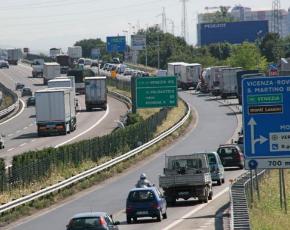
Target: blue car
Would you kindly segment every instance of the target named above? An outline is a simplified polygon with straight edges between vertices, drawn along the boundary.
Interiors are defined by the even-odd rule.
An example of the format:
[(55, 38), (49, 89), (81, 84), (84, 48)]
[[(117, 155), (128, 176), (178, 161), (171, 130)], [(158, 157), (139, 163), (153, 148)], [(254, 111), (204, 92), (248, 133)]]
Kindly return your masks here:
[(220, 159), (219, 155), (215, 152), (211, 152), (207, 153), (208, 160), (211, 172), (212, 181), (216, 181), (218, 185), (220, 185), (225, 182), (224, 173), (224, 168)]
[(167, 208), (167, 204), (165, 198), (161, 192), (155, 187), (149, 187), (147, 188), (135, 188), (131, 190), (130, 191), (128, 195), (126, 205), (126, 209), (127, 223), (130, 224), (132, 220), (132, 219), (136, 222), (138, 218), (147, 217), (157, 218), (158, 222), (162, 220), (162, 218), (166, 219), (167, 218), (167, 214), (166, 212)]

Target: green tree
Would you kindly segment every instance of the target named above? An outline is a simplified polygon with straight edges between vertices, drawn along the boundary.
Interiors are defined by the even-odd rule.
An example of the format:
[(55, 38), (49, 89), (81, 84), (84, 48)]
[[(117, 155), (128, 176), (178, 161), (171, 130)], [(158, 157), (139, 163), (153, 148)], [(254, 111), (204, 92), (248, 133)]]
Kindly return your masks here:
[(277, 33), (268, 33), (262, 40), (259, 47), (263, 56), (265, 56), (268, 62), (277, 62), (280, 58), (284, 56), (284, 52), (283, 48), (282, 41)]
[(216, 43), (214, 44), (210, 44), (208, 47), (211, 56), (212, 56), (220, 60), (225, 60), (230, 56), (231, 48), (231, 44), (227, 43)]
[(260, 50), (252, 43), (245, 42), (242, 44), (233, 46), (232, 49), (231, 55), (227, 60), (227, 61), (230, 66), (237, 67), (241, 67), (246, 70), (257, 69), (264, 72), (267, 70), (267, 61), (265, 57), (261, 55)]

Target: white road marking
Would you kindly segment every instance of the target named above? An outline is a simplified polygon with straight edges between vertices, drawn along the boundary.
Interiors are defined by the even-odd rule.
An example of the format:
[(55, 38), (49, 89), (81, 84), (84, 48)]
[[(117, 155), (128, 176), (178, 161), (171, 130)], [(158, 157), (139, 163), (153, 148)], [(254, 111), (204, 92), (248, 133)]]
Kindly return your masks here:
[(13, 134), (9, 134), (7, 135), (8, 137), (13, 136)]
[(100, 120), (99, 120), (92, 126), (88, 129), (72, 138), (66, 141), (55, 146), (55, 148), (57, 148), (68, 143), (77, 138), (90, 131), (96, 127), (98, 125), (106, 118), (109, 113), (109, 106), (107, 106), (107, 109), (105, 113), (101, 118)]
[(28, 143), (23, 143), (19, 146), (21, 147), (27, 144)]
[(33, 126), (35, 124), (32, 123), (30, 124), (29, 125), (29, 126)]
[(14, 116), (5, 121), (1, 123), (0, 124), (1, 125), (2, 125), (8, 122), (17, 117), (24, 111), (25, 105), (24, 101), (21, 99), (19, 99), (22, 104), (22, 107), (21, 111)]
[(22, 132), (21, 131), (21, 130), (17, 130), (16, 133)]
[(229, 187), (226, 188), (213, 197), (214, 198), (207, 203), (203, 204), (202, 204), (195, 208), (191, 211), (186, 214), (179, 219), (173, 222), (165, 228), (162, 230), (167, 230), (171, 229), (180, 223), (185, 219), (188, 218), (194, 214), (210, 204), (212, 202), (221, 196), (228, 191), (229, 191)]
[(23, 128), (24, 130), (28, 128), (29, 127), (25, 127)]
[(7, 152), (9, 152), (15, 149), (16, 148), (10, 148), (12, 149), (8, 149)]
[(37, 141), (36, 140), (36, 139), (32, 139), (31, 142)]

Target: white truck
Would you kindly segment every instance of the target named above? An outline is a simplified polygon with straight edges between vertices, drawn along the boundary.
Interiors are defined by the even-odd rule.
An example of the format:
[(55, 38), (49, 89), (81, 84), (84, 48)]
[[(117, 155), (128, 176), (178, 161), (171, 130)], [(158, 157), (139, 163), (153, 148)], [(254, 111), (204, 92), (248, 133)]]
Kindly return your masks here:
[(42, 77), (43, 75), (43, 71), (44, 59), (34, 59), (31, 65), (32, 67), (32, 77), (34, 78), (39, 76)]
[(68, 49), (67, 53), (69, 57), (75, 60), (81, 58), (82, 56), (82, 47), (80, 46), (75, 46), (71, 47), (68, 47)]
[(48, 81), (57, 77), (60, 77), (61, 75), (60, 70), (60, 66), (59, 64), (55, 62), (50, 62), (52, 63), (44, 63), (43, 74), (44, 85), (46, 85)]
[(242, 70), (242, 68), (238, 67), (234, 68), (223, 68), (220, 80), (220, 94), (222, 99), (226, 99), (228, 97), (232, 96), (236, 96), (237, 98), (237, 90), (238, 86), (237, 79), (237, 72)]
[(177, 81), (178, 87), (180, 87), (180, 83), (181, 69), (181, 65), (185, 64), (187, 63), (181, 62), (171, 62), (173, 63), (168, 63), (167, 68), (167, 75), (170, 76), (175, 76), (177, 77)]
[(18, 48), (13, 48), (15, 49), (7, 49), (8, 63), (13, 65), (17, 65), (19, 60), (22, 58), (22, 50)]
[(61, 54), (62, 52), (60, 48), (51, 48), (49, 51), (49, 56), (54, 59), (56, 58), (56, 56)]
[(86, 110), (89, 111), (93, 108), (101, 108), (105, 110), (107, 109), (107, 92), (106, 77), (104, 76), (100, 76), (96, 77), (85, 77), (84, 81), (85, 83), (85, 96)]
[(209, 93), (210, 92), (214, 95), (216, 96), (219, 95), (219, 84), (222, 73), (222, 68), (229, 68), (226, 66), (213, 66), (204, 69), (201, 76), (201, 82), (200, 91), (205, 93)]
[(76, 129), (76, 118), (74, 97), (72, 92), (70, 88), (46, 88), (48, 89), (39, 90), (35, 92), (35, 96), (36, 106), (35, 105), (36, 113), (36, 122), (37, 126), (38, 136), (44, 136), (54, 134), (64, 134), (64, 135), (73, 131)]
[(195, 198), (202, 202), (207, 202), (212, 199), (213, 194), (212, 187), (212, 181), (210, 171), (207, 155), (203, 153), (194, 153), (192, 154), (186, 155), (166, 156), (165, 161), (165, 167), (163, 171), (164, 175), (159, 175), (159, 186), (163, 189), (166, 200), (169, 204), (174, 204), (176, 201), (176, 199), (183, 198), (185, 201), (192, 197)]
[(181, 71), (179, 84), (182, 89), (186, 90), (190, 88), (191, 87), (196, 88), (197, 84), (198, 84), (201, 73), (202, 66), (200, 65), (202, 64), (194, 63), (190, 63), (192, 64), (186, 63), (183, 64), (182, 63), (180, 67)]

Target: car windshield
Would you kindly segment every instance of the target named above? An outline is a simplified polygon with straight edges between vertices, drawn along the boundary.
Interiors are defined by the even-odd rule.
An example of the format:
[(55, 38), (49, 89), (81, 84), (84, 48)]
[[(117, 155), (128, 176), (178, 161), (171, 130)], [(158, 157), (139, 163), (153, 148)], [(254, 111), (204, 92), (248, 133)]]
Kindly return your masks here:
[(98, 217), (84, 217), (80, 218), (76, 218), (72, 219), (69, 225), (69, 229), (72, 230), (82, 230), (97, 229), (101, 226), (100, 223), (100, 218)]
[(154, 195), (152, 191), (147, 190), (144, 190), (140, 191), (134, 191), (130, 192), (128, 199), (129, 201), (134, 202), (142, 202), (153, 201), (154, 199)]
[(208, 154), (208, 160), (209, 164), (216, 164), (217, 163), (216, 158), (214, 154)]

